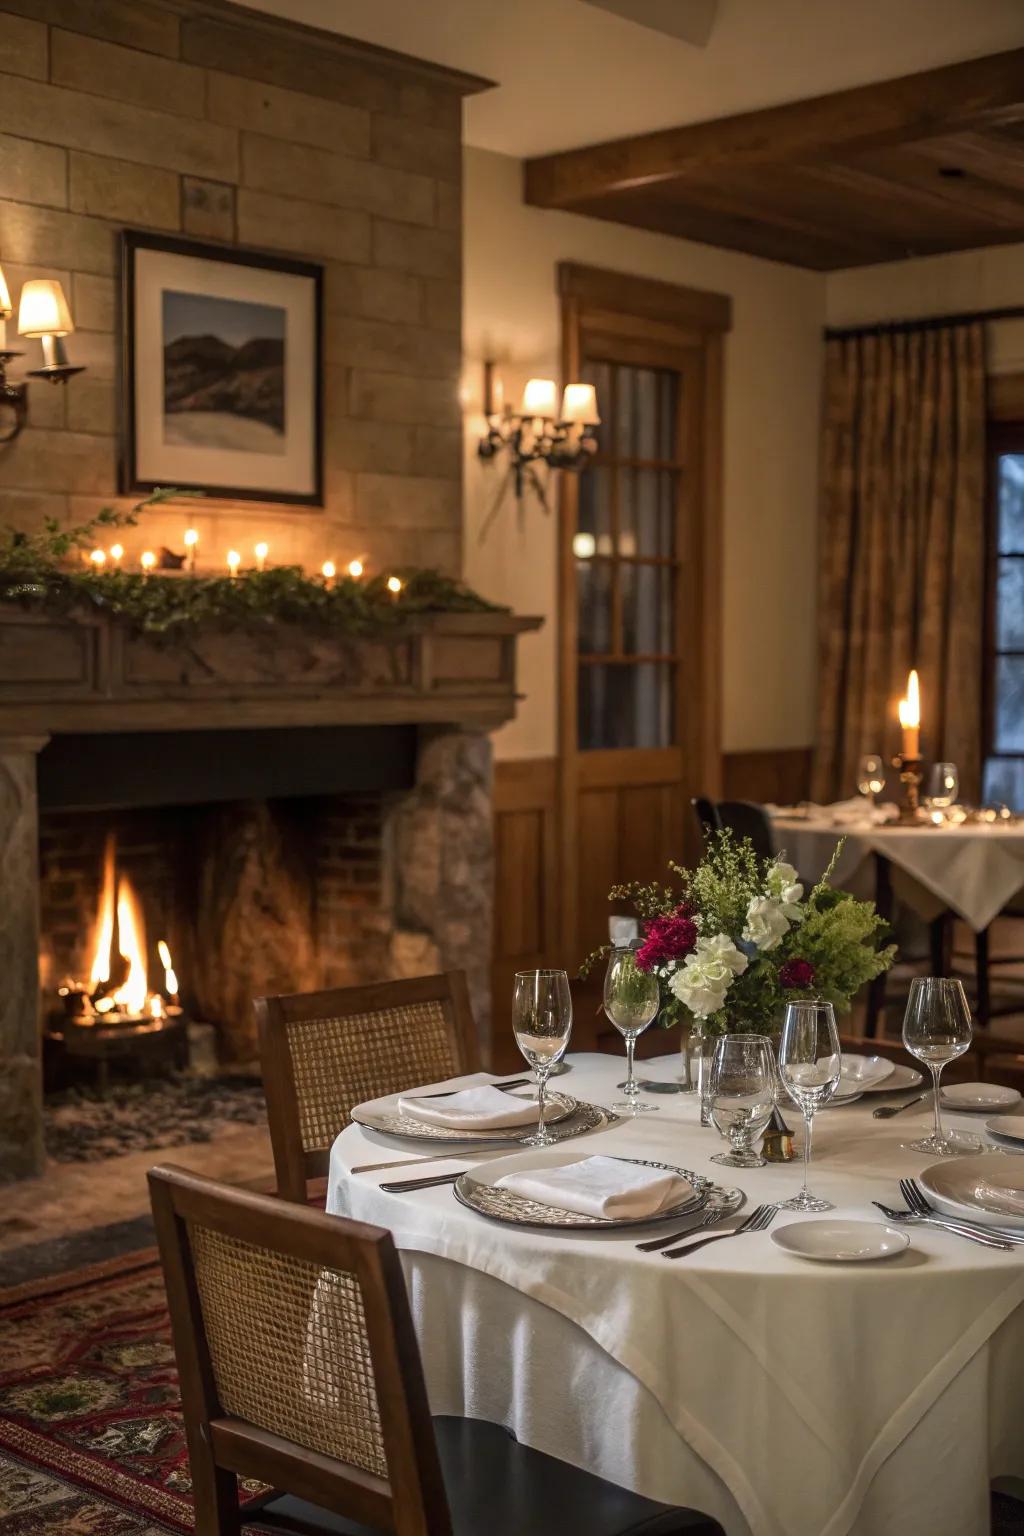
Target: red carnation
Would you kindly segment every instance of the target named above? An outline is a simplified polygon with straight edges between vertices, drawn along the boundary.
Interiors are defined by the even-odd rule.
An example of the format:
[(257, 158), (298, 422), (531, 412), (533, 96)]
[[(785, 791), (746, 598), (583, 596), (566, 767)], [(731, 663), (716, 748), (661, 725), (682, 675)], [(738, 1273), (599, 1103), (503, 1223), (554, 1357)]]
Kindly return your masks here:
[(697, 926), (689, 914), (692, 909), (683, 903), (670, 914), (652, 919), (647, 925), (643, 944), (637, 949), (635, 957), (638, 968), (647, 972), (657, 965), (681, 958), (693, 950), (697, 941)]
[(781, 986), (788, 989), (805, 989), (813, 985), (816, 973), (814, 965), (805, 959), (794, 957), (789, 960), (780, 968), (779, 979)]

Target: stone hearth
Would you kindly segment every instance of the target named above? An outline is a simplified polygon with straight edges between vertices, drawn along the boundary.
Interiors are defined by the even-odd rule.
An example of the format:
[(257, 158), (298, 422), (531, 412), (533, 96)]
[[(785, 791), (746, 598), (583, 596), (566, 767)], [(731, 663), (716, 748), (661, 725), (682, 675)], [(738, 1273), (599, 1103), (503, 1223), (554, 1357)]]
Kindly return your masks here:
[[(318, 967), (305, 972), (317, 986), (359, 979), (349, 962), (353, 954), (378, 975), (409, 976), (445, 969), (466, 970), (485, 1058), (489, 1048), (489, 973), (493, 884), (490, 740), (485, 733), (515, 712), (515, 636), (538, 622), (492, 613), (424, 616), (388, 639), (361, 642), (279, 634), (272, 645), (242, 647), (237, 636), (210, 636), (186, 652), (158, 649), (104, 623), (58, 621), (0, 607), (0, 963), (0, 1179), (35, 1173), (42, 1165), (40, 1058), (39, 809), (36, 767), (51, 740), (58, 751), (61, 802), (102, 819), (102, 807), (172, 804), (166, 783), (147, 789), (145, 766), (169, 755), (174, 734), (187, 731), (188, 751), (201, 781), (203, 731), (222, 743), (238, 730), (310, 732), (346, 726), (402, 726), (413, 730), (412, 769), (407, 783), (367, 797), (369, 822), (361, 834), (375, 848), (373, 912), (355, 920), (352, 901), (352, 802), (336, 803), (344, 825), (326, 828), (318, 886)], [(253, 867), (245, 877), (259, 887), (259, 798), (250, 804), (244, 787), (240, 796), (219, 795), (236, 843), (249, 839)], [(100, 742), (112, 770), (98, 782), (86, 772)], [(308, 793), (308, 769), (297, 763), (298, 789), (278, 782), (277, 794)], [(204, 800), (186, 776), (180, 799), (187, 805)], [(38, 775), (46, 795), (55, 776), (46, 759)], [(250, 985), (254, 994), (267, 984), (267, 974), (253, 968)], [(126, 775), (119, 742), (133, 747)], [(81, 799), (76, 800), (76, 762), (82, 767)], [(168, 753), (146, 751), (156, 735)], [(240, 980), (237, 965), (233, 979), (237, 1015)], [(42, 978), (52, 982), (52, 955)]]

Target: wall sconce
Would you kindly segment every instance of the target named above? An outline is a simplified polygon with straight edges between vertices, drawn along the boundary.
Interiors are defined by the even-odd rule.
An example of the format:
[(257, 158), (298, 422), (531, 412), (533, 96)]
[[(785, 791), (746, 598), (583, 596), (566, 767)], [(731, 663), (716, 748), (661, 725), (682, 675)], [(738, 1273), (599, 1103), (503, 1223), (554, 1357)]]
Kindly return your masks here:
[[(63, 338), (74, 330), (74, 326), (61, 284), (51, 280), (30, 280), (23, 285), (18, 314), (18, 335), (42, 341), (43, 367), (29, 371), (29, 376), (45, 379), (54, 384), (65, 383), (72, 375), (84, 371), (83, 367), (69, 364)], [(14, 313), (9, 291), (0, 268), (0, 410), (5, 406), (14, 419), (5, 431), (0, 416), (0, 442), (7, 442), (18, 436), (27, 419), (27, 384), (11, 385), (6, 378), (7, 363), (22, 353), (7, 348), (6, 324)]]
[[(576, 382), (566, 385), (559, 409), (557, 387), (553, 380), (532, 379), (527, 382), (520, 406), (514, 411), (504, 403), (501, 381), (496, 377), (493, 362), (484, 362), (484, 412), (489, 428), (478, 444), (478, 457), (487, 461), (507, 450), (510, 460), (509, 476), (514, 481), (516, 499), (522, 501), (527, 481), (535, 491), (545, 511), (549, 511), (544, 485), (537, 473), (537, 464), (580, 473), (599, 447), (594, 429), (601, 424), (594, 385)], [(481, 536), (497, 510), (506, 481), (481, 531)]]

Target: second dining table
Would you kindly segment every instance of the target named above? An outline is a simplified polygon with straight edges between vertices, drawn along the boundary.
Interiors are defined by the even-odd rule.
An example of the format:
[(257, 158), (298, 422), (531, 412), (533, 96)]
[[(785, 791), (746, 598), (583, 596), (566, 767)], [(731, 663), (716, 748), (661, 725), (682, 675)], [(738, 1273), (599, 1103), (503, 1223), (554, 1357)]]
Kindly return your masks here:
[[(635, 1246), (658, 1227), (601, 1232), (544, 1230), (493, 1221), (457, 1202), (451, 1185), (390, 1194), (378, 1188), (408, 1172), (441, 1173), (493, 1161), (499, 1150), (445, 1151), (432, 1163), (417, 1149), (352, 1123), (336, 1139), (331, 1157), (327, 1210), (388, 1227), (401, 1253), (433, 1411), (501, 1421), (522, 1441), (655, 1499), (703, 1510), (737, 1536), (989, 1536), (989, 1483), (996, 1477), (1024, 1478), (1024, 1376), (1024, 1248), (995, 1252), (936, 1229), (914, 1227), (907, 1252), (883, 1262), (842, 1266), (811, 1263), (781, 1251), (771, 1235), (799, 1215), (781, 1210), (772, 1229), (712, 1244), (674, 1261)], [(898, 1178), (920, 1173), (929, 1159), (904, 1149), (929, 1103), (889, 1121), (872, 1118), (880, 1099), (869, 1096), (816, 1116), (813, 1185), (836, 1205), (831, 1215), (879, 1221), (872, 1199), (898, 1206)], [(701, 1126), (693, 1094), (663, 1097), (658, 1112), (625, 1117), (564, 1145), (566, 1152), (658, 1160), (743, 1189), (746, 1215), (758, 1204), (782, 1201), (799, 1187), (799, 1162), (725, 1171), (709, 1161), (723, 1145), (715, 1129)], [(608, 1106), (616, 1097), (623, 1064), (615, 1057), (578, 1053), (558, 1086), (582, 1100)], [(670, 1078), (674, 1063), (667, 1057), (650, 1071)], [(404, 1154), (403, 1166), (352, 1172), (369, 1164), (393, 1163)], [(435, 1087), (492, 1081), (478, 1074)], [(977, 1131), (969, 1115), (949, 1119)]]

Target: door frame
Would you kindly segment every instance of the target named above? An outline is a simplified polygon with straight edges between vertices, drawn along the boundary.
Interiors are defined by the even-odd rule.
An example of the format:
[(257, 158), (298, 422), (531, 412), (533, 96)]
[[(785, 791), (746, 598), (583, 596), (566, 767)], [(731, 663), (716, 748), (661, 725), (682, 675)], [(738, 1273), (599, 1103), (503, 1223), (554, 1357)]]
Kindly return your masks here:
[[(688, 597), (694, 608), (699, 651), (705, 662), (698, 685), (677, 667), (676, 721), (688, 723), (684, 746), (694, 759), (702, 793), (718, 796), (721, 790), (722, 456), (724, 399), (724, 339), (733, 321), (729, 296), (564, 261), (556, 267), (561, 313), (561, 357), (563, 382), (580, 378), (585, 332), (598, 329), (622, 337), (698, 354), (703, 387), (697, 442), (691, 445), (697, 467), (699, 513), (692, 526), (697, 545)], [(577, 696), (577, 617), (575, 567), (572, 546), (578, 511), (578, 475), (562, 474), (559, 494), (557, 621), (558, 649), (558, 783), (560, 846), (560, 948), (565, 955), (578, 950), (578, 824), (576, 800), (583, 754), (578, 751)]]

